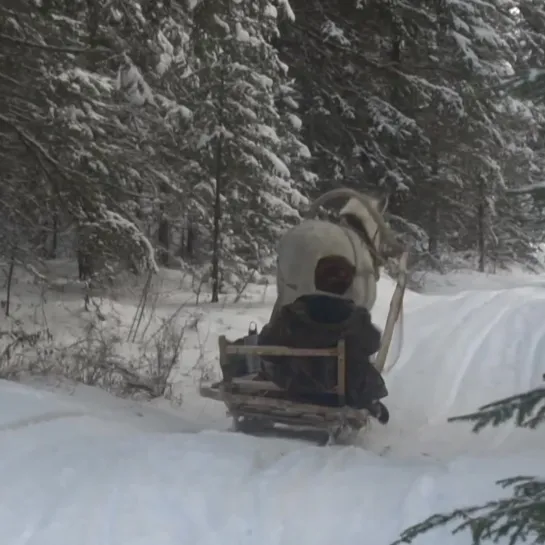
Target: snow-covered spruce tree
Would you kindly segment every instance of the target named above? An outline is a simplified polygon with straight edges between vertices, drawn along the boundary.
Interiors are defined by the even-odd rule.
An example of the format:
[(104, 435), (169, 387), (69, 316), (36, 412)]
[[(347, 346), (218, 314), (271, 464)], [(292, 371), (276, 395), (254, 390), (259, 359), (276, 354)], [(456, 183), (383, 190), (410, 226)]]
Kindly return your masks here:
[(545, 68), (544, 64), (545, 44), (545, 6), (542, 0), (513, 0), (511, 8), (512, 17), (517, 21), (516, 34), (519, 53), (515, 67), (515, 73), (506, 79), (502, 86), (505, 89), (520, 97), (543, 103), (545, 99)]
[[(545, 165), (543, 152), (544, 104), (524, 97), (524, 92), (520, 98), (500, 84), (501, 92), (495, 105), (501, 119), (501, 127), (505, 143), (501, 162), (507, 189), (496, 202), (498, 227), (496, 234), (499, 240), (496, 259), (500, 265), (513, 260), (530, 265), (536, 265), (535, 248), (543, 239), (543, 231), (541, 227), (541, 212), (534, 199), (526, 194), (523, 190), (537, 182), (541, 182), (545, 173)], [(514, 54), (511, 64), (511, 73), (517, 74), (530, 66), (543, 66), (543, 54), (545, 43), (543, 2), (515, 2), (510, 10), (510, 27), (505, 34), (509, 38)]]
[[(161, 262), (167, 265), (171, 252), (170, 243), (171, 219), (182, 217), (184, 202), (184, 169), (186, 162), (183, 153), (179, 153), (179, 136), (187, 127), (191, 112), (183, 105), (185, 93), (173, 92), (172, 87), (186, 67), (184, 52), (187, 44), (187, 14), (178, 2), (159, 3), (144, 0), (130, 3), (112, 2), (101, 12), (103, 20), (99, 35), (111, 50), (120, 52), (110, 64), (99, 66), (99, 74), (113, 84), (105, 95), (108, 106), (101, 114), (106, 123), (114, 122), (101, 146), (98, 141), (92, 154), (107, 159), (111, 182), (117, 179), (116, 187), (120, 189), (113, 205), (122, 205), (124, 215), (132, 219), (138, 229), (159, 246)], [(94, 124), (98, 121), (96, 116), (87, 121)]]
[[(428, 250), (435, 260), (453, 250), (472, 259), (482, 271), (491, 261), (500, 265), (529, 254), (530, 240), (520, 219), (520, 212), (506, 197), (505, 187), (515, 185), (524, 179), (523, 168), (519, 169), (520, 178), (513, 177), (513, 164), (518, 160), (520, 165), (523, 149), (528, 152), (528, 118), (523, 119), (514, 111), (522, 107), (507, 102), (496, 87), (517, 59), (520, 43), (514, 38), (515, 24), (513, 14), (495, 4), (470, 3), (420, 2), (417, 19), (425, 20), (412, 40), (406, 39), (409, 58), (413, 58), (413, 78), (451, 97), (450, 106), (444, 102), (437, 105), (422, 103), (415, 114), (415, 120), (422, 127), (430, 143), (426, 156), (419, 156), (423, 164), (422, 175), (412, 187), (398, 214), (425, 229), (428, 237)], [(537, 119), (535, 109), (532, 113), (535, 128)], [(533, 169), (538, 160), (534, 153)]]
[(192, 194), (194, 205), (211, 232), (210, 247), (213, 300), (217, 300), (223, 278), (233, 285), (263, 265), (263, 260), (274, 252), (276, 241), (281, 230), (299, 219), (298, 207), (307, 201), (303, 196), (313, 179), (304, 167), (310, 151), (299, 141), (298, 132), (301, 124), (296, 115), (296, 104), (285, 64), (281, 62), (271, 41), (277, 34), (277, 8), (268, 0), (204, 0), (194, 8), (193, 57), (191, 61), (194, 72), (188, 82), (193, 86), (192, 103), (193, 117), (192, 132), (185, 137), (194, 168)]
[[(453, 533), (469, 531), (472, 545), (479, 545), (486, 542), (493, 542), (506, 537), (511, 545), (528, 542), (545, 543), (545, 480), (530, 476), (518, 476), (498, 481), (498, 485), (512, 490), (511, 496), (489, 502), (484, 505), (460, 508), (449, 513), (433, 515), (424, 521), (405, 530), (393, 545), (412, 542), (420, 535), (433, 529), (454, 524)], [(530, 429), (545, 424), (545, 388), (541, 387), (481, 407), (478, 412), (450, 419), (452, 421), (468, 421), (474, 423), (473, 431), (477, 432), (488, 426), (497, 426), (513, 419), (517, 426)]]
[(545, 167), (542, 136), (545, 119), (542, 107), (529, 101), (523, 101), (507, 95), (496, 105), (502, 116), (502, 128), (505, 140), (504, 155), (502, 163), (506, 189), (498, 198), (495, 204), (497, 215), (494, 226), (497, 239), (494, 252), (491, 256), (495, 264), (500, 267), (505, 266), (514, 261), (531, 266), (539, 265), (535, 253), (536, 245), (544, 241), (543, 220), (543, 206), (526, 190), (542, 180), (545, 173)]
[(0, 180), (0, 254), (5, 257), (9, 256), (25, 262), (36, 256), (49, 257), (54, 250), (52, 246), (53, 238), (48, 236), (54, 229), (59, 192), (55, 184), (53, 158), (35, 137), (37, 133), (44, 133), (46, 123), (49, 92), (45, 59), (59, 53), (55, 49), (49, 50), (42, 45), (42, 35), (48, 30), (44, 28), (37, 29), (37, 24), (27, 15), (34, 7), (24, 2), (10, 6), (0, 5), (0, 93), (2, 97), (0, 108), (0, 161), (2, 165)]
[(135, 64), (139, 59), (139, 69), (129, 66), (137, 78), (133, 83), (133, 89), (138, 90), (139, 79), (152, 93), (152, 108), (145, 104), (136, 110), (142, 123), (139, 128), (140, 148), (144, 152), (140, 159), (142, 166), (138, 168), (138, 189), (142, 194), (137, 212), (139, 223), (158, 247), (158, 260), (163, 265), (170, 265), (175, 257), (187, 257), (181, 249), (184, 226), (188, 218), (188, 186), (186, 172), (193, 169), (190, 159), (186, 154), (186, 133), (190, 128), (193, 114), (187, 106), (192, 90), (186, 79), (190, 71), (187, 55), (191, 18), (184, 1), (174, 2), (151, 2), (142, 2), (142, 10), (146, 18), (143, 22), (137, 10), (134, 14), (131, 28), (139, 29), (141, 37), (145, 38), (143, 44), (135, 47), (133, 58)]
[[(397, 2), (346, 2), (342, 4), (329, 0), (319, 0), (313, 3), (291, 0), (296, 16), (296, 25), (286, 24), (278, 41), (280, 51), (295, 77), (301, 97), (301, 113), (304, 124), (305, 143), (311, 148), (315, 166), (320, 179), (320, 192), (342, 184), (362, 190), (406, 191), (415, 179), (421, 178), (422, 162), (418, 156), (427, 145), (425, 136), (413, 117), (422, 102), (428, 102), (426, 87), (410, 75), (411, 61), (404, 44), (416, 34), (401, 15)], [(414, 12), (412, 26), (418, 26), (420, 21), (414, 23)]]
[(421, 145), (415, 149), (411, 140), (402, 145), (403, 138), (389, 148), (401, 170), (405, 172), (405, 190), (393, 194), (392, 211), (405, 220), (398, 227), (409, 232), (414, 241), (415, 253), (425, 260), (427, 265), (437, 265), (441, 247), (448, 235), (447, 219), (451, 208), (457, 201), (456, 193), (463, 184), (463, 179), (450, 168), (452, 158), (451, 151), (457, 147), (460, 127), (466, 122), (467, 114), (462, 95), (456, 84), (457, 78), (453, 77), (451, 61), (453, 54), (451, 44), (446, 40), (447, 28), (441, 19), (442, 3), (432, 3), (424, 1), (407, 5), (402, 2), (393, 2), (389, 5), (391, 25), (391, 44), (388, 48), (396, 62), (397, 77), (390, 78), (392, 102), (413, 121), (419, 132)]
[[(315, 3), (292, 0), (298, 23), (283, 32), (278, 42), (281, 53), (291, 67), (301, 94), (305, 142), (311, 148), (323, 191), (341, 183), (366, 191), (379, 188), (392, 194), (390, 210), (397, 216), (396, 224), (418, 242), (417, 252), (437, 254), (445, 245), (465, 239), (465, 245), (477, 245), (463, 232), (476, 213), (474, 187), (469, 181), (476, 178), (475, 169), (466, 167), (471, 151), (478, 149), (481, 158), (483, 149), (474, 145), (490, 137), (477, 127), (479, 116), (486, 118), (486, 108), (474, 104), (472, 97), (489, 76), (495, 62), (499, 67), (507, 53), (497, 49), (497, 45), (505, 46), (491, 24), (493, 17), (480, 5), (475, 7), (475, 17), (471, 19), (471, 5), (464, 8), (440, 2), (348, 2), (342, 5), (329, 0), (319, 0)], [(487, 184), (496, 188), (497, 179), (487, 172)], [(482, 38), (477, 30), (479, 17), (486, 26)], [(499, 145), (493, 140), (490, 153), (496, 152)], [(488, 72), (480, 71), (482, 64), (487, 64)], [(472, 54), (477, 62), (471, 67)]]
[[(400, 17), (408, 22), (412, 11), (414, 23), (404, 25), (418, 31), (404, 33), (404, 68), (427, 92), (431, 99), (416, 104), (414, 118), (428, 139), (429, 145), (419, 157), (423, 167), (398, 212), (409, 222), (425, 229), (428, 239), (428, 250), (436, 259), (452, 250), (474, 257), (476, 265), (482, 270), (492, 261), (499, 266), (515, 259), (530, 259), (533, 233), (521, 219), (528, 206), (506, 199), (506, 187), (515, 187), (523, 181), (530, 170), (541, 173), (539, 154), (532, 152), (532, 160), (528, 162), (529, 144), (541, 122), (541, 114), (534, 108), (508, 100), (496, 87), (520, 56), (521, 39), (514, 34), (518, 27), (513, 13), (495, 4), (435, 2), (423, 2), (399, 9)], [(434, 94), (447, 95), (439, 103), (434, 98)], [(518, 176), (514, 176), (513, 165), (519, 161)], [(533, 127), (529, 130), (529, 108)], [(526, 117), (521, 119), (520, 112), (525, 109)]]
[[(503, 96), (496, 107), (501, 111), (502, 129), (506, 143), (503, 160), (504, 172), (507, 188), (504, 196), (497, 202), (498, 220), (502, 225), (496, 234), (500, 240), (496, 258), (500, 265), (513, 259), (531, 265), (536, 265), (535, 249), (537, 244), (543, 241), (543, 205), (539, 195), (545, 171), (544, 137), (545, 103), (539, 94), (539, 70), (543, 68), (543, 54), (545, 50), (545, 14), (543, 1), (514, 2), (510, 12), (512, 23), (509, 33), (515, 54), (512, 64), (514, 76), (509, 76), (498, 86)], [(537, 80), (532, 83), (533, 75)]]
[[(41, 230), (48, 232), (75, 228), (81, 243), (78, 252), (87, 264), (94, 257), (94, 268), (109, 268), (115, 263), (137, 267), (140, 262), (154, 266), (152, 245), (143, 233), (145, 226), (153, 233), (154, 227), (146, 224), (151, 212), (160, 208), (164, 193), (159, 187), (179, 188), (182, 159), (175, 161), (176, 143), (167, 138), (187, 116), (183, 107), (172, 98), (160, 93), (158, 67), (164, 59), (164, 47), (169, 48), (162, 30), (172, 32), (174, 13), (179, 22), (185, 21), (179, 5), (144, 1), (82, 2), (56, 0), (45, 2), (21, 1), (8, 10), (10, 17), (0, 18), (4, 25), (1, 32), (4, 96), (9, 98), (1, 129), (6, 136), (6, 156), (12, 156), (13, 174), (7, 171), (5, 179), (19, 178), (20, 200), (35, 208), (35, 215), (47, 219)], [(31, 190), (22, 188), (27, 179)], [(171, 37), (179, 50), (181, 43)], [(164, 160), (170, 148), (170, 161)], [(151, 86), (144, 76), (151, 77)]]
[(490, 246), (498, 241), (494, 228), (497, 200), (505, 185), (501, 160), (504, 154), (505, 137), (501, 129), (501, 119), (495, 107), (497, 98), (489, 89), (505, 74), (507, 62), (513, 61), (513, 52), (504, 33), (510, 22), (496, 5), (470, 1), (463, 3), (438, 2), (434, 4), (433, 12), (436, 24), (430, 55), (432, 62), (441, 64), (436, 76), (445, 87), (451, 89), (462, 99), (463, 115), (458, 122), (447, 124), (438, 121), (439, 130), (429, 134), (438, 164), (436, 179), (429, 188), (437, 204), (432, 213), (433, 238), (439, 236), (434, 248), (437, 256), (450, 251), (465, 252), (477, 258), (477, 264), (481, 271), (485, 269)]
[(504, 262), (506, 257), (526, 255), (525, 230), (513, 205), (504, 198), (505, 187), (517, 185), (504, 172), (521, 149), (524, 130), (520, 130), (515, 147), (513, 110), (505, 105), (497, 86), (517, 57), (521, 44), (513, 37), (514, 17), (507, 8), (491, 3), (470, 2), (457, 3), (422, 0), (417, 2), (347, 2), (342, 5), (329, 0), (319, 0), (313, 3), (291, 0), (298, 20), (283, 32), (278, 42), (282, 57), (289, 64), (301, 96), (304, 141), (311, 149), (320, 181), (320, 191), (340, 183), (366, 190), (384, 188), (391, 192), (390, 209), (396, 217), (396, 226), (410, 234), (416, 244), (416, 253), (434, 256), (429, 262), (440, 264), (438, 256), (454, 251), (476, 258), (476, 265), (483, 269), (492, 260)]

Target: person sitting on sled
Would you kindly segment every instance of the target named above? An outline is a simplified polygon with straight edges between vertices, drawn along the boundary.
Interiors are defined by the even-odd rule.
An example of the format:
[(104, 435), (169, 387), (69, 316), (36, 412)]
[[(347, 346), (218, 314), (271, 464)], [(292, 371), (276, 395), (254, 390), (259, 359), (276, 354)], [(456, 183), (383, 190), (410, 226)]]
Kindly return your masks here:
[[(383, 424), (389, 421), (389, 411), (380, 400), (389, 394), (382, 376), (370, 361), (370, 356), (380, 350), (381, 332), (372, 324), (371, 315), (367, 309), (342, 296), (346, 292), (355, 271), (346, 271), (347, 267), (354, 267), (347, 262), (324, 274), (316, 273), (315, 284), (318, 292), (302, 296), (280, 309), (258, 335), (258, 345), (285, 346), (296, 348), (334, 348), (340, 339), (345, 339), (346, 373), (346, 404), (357, 409), (365, 409)], [(292, 398), (305, 402), (334, 406), (338, 403), (336, 394), (328, 393), (335, 387), (337, 380), (337, 358), (275, 356), (263, 358), (262, 372), (268, 380), (287, 390)]]

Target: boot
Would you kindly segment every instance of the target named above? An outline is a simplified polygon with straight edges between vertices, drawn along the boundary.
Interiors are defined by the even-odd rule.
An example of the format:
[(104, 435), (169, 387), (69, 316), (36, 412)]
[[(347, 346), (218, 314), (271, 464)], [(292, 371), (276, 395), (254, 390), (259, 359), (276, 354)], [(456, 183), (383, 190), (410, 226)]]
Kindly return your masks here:
[(384, 425), (388, 423), (390, 417), (389, 412), (386, 406), (381, 402), (377, 400), (371, 403), (367, 408), (370, 414), (380, 422), (380, 423)]

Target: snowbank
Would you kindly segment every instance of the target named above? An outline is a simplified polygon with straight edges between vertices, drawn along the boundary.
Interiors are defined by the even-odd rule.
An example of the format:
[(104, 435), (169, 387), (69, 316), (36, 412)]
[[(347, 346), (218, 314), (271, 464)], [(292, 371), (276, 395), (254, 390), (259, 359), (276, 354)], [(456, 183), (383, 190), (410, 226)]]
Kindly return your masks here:
[[(11, 383), (0, 383), (1, 404), (16, 409), (11, 418), (2, 419), (2, 462), (0, 466), (0, 525), (5, 545), (21, 543), (48, 545), (107, 545), (171, 545), (183, 543), (216, 544), (351, 545), (368, 539), (379, 545), (390, 543), (403, 528), (436, 511), (487, 499), (498, 493), (492, 482), (523, 466), (525, 473), (543, 474), (542, 450), (523, 452), (507, 457), (461, 457), (442, 463), (425, 460), (392, 460), (355, 448), (289, 447), (287, 442), (212, 431), (196, 433), (161, 433), (139, 430), (118, 417), (88, 408), (84, 417), (80, 403)], [(421, 538), (420, 543), (444, 544), (467, 543), (465, 536), (450, 537), (445, 530)], [(29, 419), (35, 408), (50, 419)]]
[(495, 273), (481, 273), (471, 269), (461, 269), (452, 271), (445, 274), (441, 274), (437, 272), (430, 271), (415, 275), (415, 280), (421, 283), (426, 293), (438, 293), (442, 294), (449, 293), (457, 293), (461, 291), (490, 290), (512, 288), (533, 285), (531, 286), (545, 287), (545, 276), (542, 274), (533, 274), (523, 267), (513, 266), (507, 270), (499, 270)]
[(391, 449), (400, 455), (425, 453), (438, 459), (450, 459), (455, 455), (470, 452), (512, 452), (531, 446), (536, 448), (545, 445), (544, 430), (531, 431), (515, 429), (509, 424), (476, 435), (469, 432), (466, 424), (444, 424), (448, 417), (474, 411), (477, 407), (494, 400), (534, 388), (541, 384), (545, 368), (545, 323), (542, 318), (545, 313), (545, 289), (528, 287), (504, 290), (464, 292), (453, 296), (419, 296), (408, 302), (405, 322), (403, 350), (397, 363), (385, 377), (390, 392), (388, 403), (392, 418), (388, 428), (375, 427), (367, 439), (377, 453), (382, 448)]
[[(352, 545), (365, 539), (380, 545), (390, 543), (404, 527), (437, 510), (486, 499), (495, 492), (492, 481), (512, 471), (513, 464), (524, 464), (525, 473), (543, 470), (542, 453), (521, 453), (507, 460), (462, 458), (443, 464), (421, 461), (391, 461), (355, 448), (332, 448), (304, 447), (288, 452), (282, 451), (282, 442), (217, 432), (193, 434), (155, 433), (117, 428), (110, 422), (97, 417), (72, 417), (2, 430), (2, 463), (0, 467), (0, 523), (4, 544), (74, 545), (138, 544), (171, 545), (183, 543), (216, 544), (275, 544)], [(34, 394), (12, 384), (1, 384), (2, 399), (8, 394), (11, 403), (27, 403)], [(426, 537), (421, 543), (465, 543), (464, 535), (450, 538), (444, 532)]]
[[(446, 424), (446, 417), (469, 411), (486, 402), (538, 385), (545, 370), (545, 291), (537, 286), (507, 290), (474, 291), (445, 296), (407, 295), (403, 351), (397, 364), (386, 376), (392, 420), (386, 428), (375, 424), (361, 439), (360, 447), (316, 447), (303, 442), (276, 438), (256, 438), (225, 432), (228, 424), (222, 405), (195, 397), (195, 385), (187, 375), (196, 355), (215, 363), (217, 334), (225, 333), (232, 337), (244, 334), (250, 319), (264, 324), (270, 312), (270, 301), (200, 307), (201, 319), (186, 346), (186, 358), (177, 380), (184, 383), (186, 397), (179, 413), (116, 399), (90, 388), (79, 387), (63, 394), (0, 381), (0, 525), (3, 543), (35, 545), (168, 545), (172, 544), (347, 545), (369, 541), (376, 545), (387, 545), (406, 527), (433, 513), (490, 499), (502, 492), (493, 485), (496, 479), (519, 473), (545, 475), (543, 430), (523, 431), (506, 426), (473, 435), (465, 424)], [(422, 537), (417, 543), (449, 545), (468, 542), (467, 535), (451, 536), (446, 529)], [(385, 318), (394, 282), (383, 280), (374, 318), (381, 324)]]

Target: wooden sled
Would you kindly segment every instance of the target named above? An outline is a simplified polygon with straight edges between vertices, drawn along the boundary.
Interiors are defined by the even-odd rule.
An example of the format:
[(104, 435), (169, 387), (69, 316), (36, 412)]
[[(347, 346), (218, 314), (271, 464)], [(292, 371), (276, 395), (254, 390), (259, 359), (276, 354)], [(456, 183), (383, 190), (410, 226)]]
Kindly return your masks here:
[(298, 349), (276, 346), (242, 346), (229, 343), (225, 336), (219, 336), (220, 366), (225, 369), (230, 355), (279, 356), (300, 356), (337, 357), (338, 363), (337, 385), (334, 391), (327, 392), (337, 394), (339, 407), (333, 407), (290, 401), (285, 390), (268, 381), (256, 380), (256, 375), (248, 375), (231, 379), (227, 378), (222, 381), (209, 386), (200, 385), (200, 396), (224, 402), (229, 415), (233, 417), (233, 430), (248, 433), (253, 433), (269, 430), (278, 424), (293, 428), (317, 430), (327, 433), (327, 440), (322, 444), (332, 444), (349, 439), (367, 425), (369, 417), (367, 411), (354, 409), (345, 405), (345, 350), (344, 341), (340, 341), (336, 348), (324, 349)]

